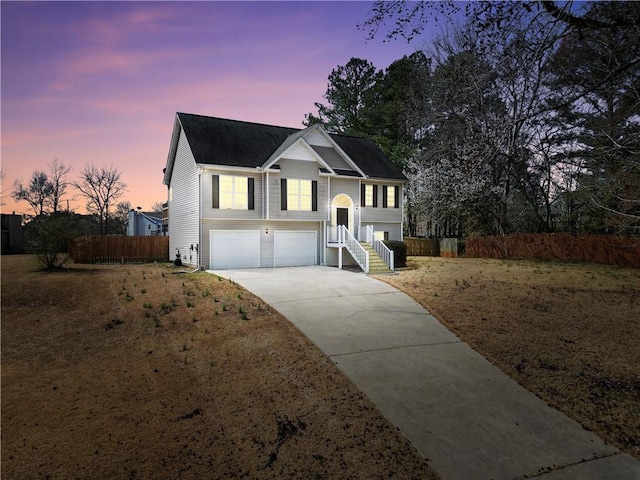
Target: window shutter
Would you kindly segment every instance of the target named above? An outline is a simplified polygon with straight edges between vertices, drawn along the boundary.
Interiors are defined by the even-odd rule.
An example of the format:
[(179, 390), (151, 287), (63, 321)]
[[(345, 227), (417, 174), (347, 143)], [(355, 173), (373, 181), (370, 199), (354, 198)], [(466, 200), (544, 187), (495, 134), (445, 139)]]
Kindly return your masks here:
[(281, 210), (287, 210), (287, 180), (283, 178), (281, 180)]
[(318, 210), (317, 187), (317, 181), (313, 180), (311, 185), (312, 187), (312, 211), (316, 211)]
[(378, 185), (373, 185), (373, 207), (377, 207), (378, 205)]
[(213, 175), (212, 178), (212, 193), (213, 191), (212, 198), (212, 208), (217, 209), (219, 208), (219, 175)]
[(382, 206), (383, 208), (387, 208), (387, 191), (388, 187), (385, 185), (383, 185), (383, 199), (382, 197), (383, 202)]
[(394, 206), (395, 208), (399, 208), (400, 200), (399, 196), (400, 192), (400, 187), (396, 186), (392, 188), (394, 188)]
[(366, 187), (364, 183), (361, 183), (361, 190), (360, 194), (361, 198), (361, 207), (365, 207), (366, 205)]
[(255, 185), (254, 187), (255, 181), (255, 179), (249, 176), (248, 181), (248, 200), (247, 204), (248, 206), (248, 210), (254, 210), (255, 208), (254, 193)]

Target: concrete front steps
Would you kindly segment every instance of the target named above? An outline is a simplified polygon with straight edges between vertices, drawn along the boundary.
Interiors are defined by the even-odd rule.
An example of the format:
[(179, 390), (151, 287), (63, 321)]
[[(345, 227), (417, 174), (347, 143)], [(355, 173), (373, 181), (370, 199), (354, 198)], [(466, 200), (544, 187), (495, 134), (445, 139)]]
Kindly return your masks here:
[(392, 273), (388, 266), (381, 258), (369, 243), (365, 242), (360, 242), (363, 247), (369, 254), (369, 274), (375, 274)]

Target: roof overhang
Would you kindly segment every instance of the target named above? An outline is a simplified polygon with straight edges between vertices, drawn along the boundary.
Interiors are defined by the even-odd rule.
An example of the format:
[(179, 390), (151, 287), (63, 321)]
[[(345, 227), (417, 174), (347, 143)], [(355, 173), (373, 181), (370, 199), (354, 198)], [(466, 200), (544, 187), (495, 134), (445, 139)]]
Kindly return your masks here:
[(163, 184), (169, 186), (175, 161), (175, 157), (180, 136), (182, 130), (182, 126), (180, 122), (178, 114), (176, 114), (174, 124), (170, 146), (170, 147), (164, 172)]

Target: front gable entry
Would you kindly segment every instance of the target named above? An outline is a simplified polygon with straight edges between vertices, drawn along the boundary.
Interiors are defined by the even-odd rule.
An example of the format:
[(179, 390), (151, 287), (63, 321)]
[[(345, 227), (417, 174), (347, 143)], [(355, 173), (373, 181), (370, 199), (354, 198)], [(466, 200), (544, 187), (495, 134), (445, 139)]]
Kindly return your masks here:
[(278, 163), (279, 160), (285, 158), (302, 161), (314, 161), (318, 163), (319, 167), (327, 170), (331, 173), (336, 174), (330, 166), (305, 139), (298, 136), (300, 138), (295, 138), (293, 142), (286, 141), (260, 168), (262, 170), (268, 170)]

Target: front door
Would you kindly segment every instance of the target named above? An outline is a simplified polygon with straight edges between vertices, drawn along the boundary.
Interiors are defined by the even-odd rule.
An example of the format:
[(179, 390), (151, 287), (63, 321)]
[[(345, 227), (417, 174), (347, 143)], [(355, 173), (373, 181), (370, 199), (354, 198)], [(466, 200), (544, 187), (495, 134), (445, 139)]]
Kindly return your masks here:
[(347, 208), (337, 208), (336, 211), (336, 219), (337, 225), (344, 225), (348, 230), (349, 228), (349, 209)]

